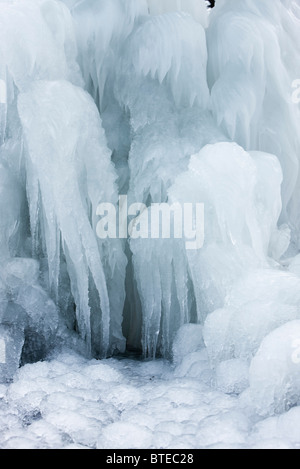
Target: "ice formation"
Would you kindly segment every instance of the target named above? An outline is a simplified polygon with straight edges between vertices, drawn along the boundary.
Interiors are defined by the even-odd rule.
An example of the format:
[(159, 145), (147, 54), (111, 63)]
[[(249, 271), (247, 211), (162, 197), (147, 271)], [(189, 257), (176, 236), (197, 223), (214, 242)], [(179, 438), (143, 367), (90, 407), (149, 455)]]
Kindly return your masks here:
[(290, 224), (296, 244), (298, 239), (299, 215), (298, 211), (299, 183), (299, 139), (295, 138), (298, 133), (299, 109), (291, 100), (291, 84), (300, 72), (299, 59), (299, 46), (296, 36), (299, 25), (299, 5), (297, 1), (288, 2), (276, 0), (269, 9), (266, 3), (249, 0), (243, 2), (219, 0), (216, 9), (216, 14), (212, 14), (207, 36), (209, 57), (208, 64), (208, 79), (211, 90), (211, 99), (212, 111), (217, 122), (229, 137), (241, 145), (247, 150), (261, 150), (275, 154), (279, 160), (284, 174), (282, 189), (283, 210), (281, 216), (281, 220)]
[[(300, 360), (300, 215), (298, 203), (300, 192), (300, 108), (293, 98), (300, 71), (300, 10), (298, 0), (274, 0), (270, 2), (219, 0), (211, 11), (203, 0), (0, 0), (0, 383), (0, 424), (0, 447), (171, 447), (246, 447), (295, 447), (299, 446)], [(126, 239), (100, 239), (97, 233), (101, 202), (117, 208), (120, 195), (126, 195), (128, 204), (136, 204), (135, 228), (148, 216), (152, 203), (204, 204), (205, 237), (202, 249), (188, 250), (184, 239)], [(173, 362), (134, 362), (112, 359), (102, 363), (93, 360), (121, 354), (127, 349), (153, 358), (161, 356)], [(168, 420), (160, 415), (162, 406), (168, 410)]]
[[(97, 109), (89, 94), (67, 82), (57, 81), (47, 82), (39, 81), (18, 97), (18, 109), (26, 141), (25, 157), (27, 173), (27, 188), (33, 244), (33, 254), (38, 256), (41, 243), (39, 237), (44, 241), (49, 273), (49, 289), (59, 302), (59, 289), (64, 296), (68, 287), (61, 277), (60, 272), (61, 256), (64, 256), (70, 279), (70, 291), (76, 305), (76, 326), (82, 338), (86, 340), (89, 352), (94, 348), (96, 352), (106, 354), (110, 346), (124, 349), (121, 328), (122, 317), (121, 313), (125, 296), (124, 285), (126, 261), (119, 240), (109, 247), (97, 240), (95, 232), (97, 206), (101, 201), (116, 202), (117, 189), (115, 182), (116, 178)], [(52, 116), (50, 126), (48, 119)], [(118, 295), (114, 294), (118, 288)], [(89, 116), (88, 122), (85, 113)]]

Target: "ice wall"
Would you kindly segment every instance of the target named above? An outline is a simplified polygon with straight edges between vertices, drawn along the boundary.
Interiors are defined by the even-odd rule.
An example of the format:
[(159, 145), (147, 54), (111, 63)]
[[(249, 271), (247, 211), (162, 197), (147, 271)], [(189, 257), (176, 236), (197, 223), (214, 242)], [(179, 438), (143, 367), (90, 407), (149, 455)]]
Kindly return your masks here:
[[(207, 59), (205, 33), (203, 27), (187, 14), (171, 12), (143, 19), (124, 44), (116, 78), (115, 93), (120, 104), (128, 110), (132, 132), (132, 138), (128, 161), (130, 175), (128, 197), (129, 203), (140, 202), (147, 204), (166, 202), (168, 198), (168, 190), (177, 176), (187, 167), (191, 147), (195, 150), (210, 141), (212, 123), (207, 111), (209, 97), (206, 79), (206, 63)], [(133, 240), (129, 241), (132, 254), (133, 276), (141, 303), (142, 327), (142, 345), (144, 354), (154, 356), (159, 347), (164, 354), (169, 354), (174, 333), (179, 326), (190, 320), (195, 315), (193, 300), (188, 298), (189, 277), (186, 268), (185, 252), (180, 243), (167, 240)], [(135, 330), (135, 311), (125, 316), (125, 321), (129, 321), (128, 330)], [(145, 273), (145, 264), (152, 263), (152, 270)], [(191, 132), (198, 135), (195, 140), (188, 138)], [(202, 125), (206, 132), (200, 133)], [(140, 89), (141, 93), (137, 94), (135, 89)], [(139, 346), (139, 340), (132, 345)]]
[[(3, 144), (1, 148), (1, 189), (4, 195), (1, 207), (1, 258), (20, 255), (20, 273), (23, 265), (28, 279), (27, 258), (32, 256), (39, 261), (40, 276), (36, 280), (32, 271), (32, 289), (24, 290), (21, 284), (12, 296), (12, 303), (17, 311), (21, 294), (25, 325), (20, 326), (20, 336), (25, 344), (16, 355), (16, 367), (22, 352), (24, 361), (29, 360), (28, 341), (36, 345), (36, 359), (48, 351), (53, 337), (41, 332), (52, 319), (47, 312), (47, 301), (54, 300), (60, 314), (61, 323), (76, 331), (86, 343), (86, 351), (100, 357), (117, 349), (123, 351), (126, 344), (121, 331), (126, 259), (118, 240), (109, 247), (96, 236), (96, 207), (100, 201), (117, 202), (116, 178), (98, 111), (91, 97), (80, 88), (84, 83), (77, 60), (77, 46), (73, 21), (69, 10), (60, 2), (52, 1), (1, 2), (1, 79), (6, 85), (5, 101), (1, 105), (1, 124)], [(31, 307), (25, 304), (31, 298), (37, 304), (40, 326), (36, 330), (30, 319)], [(3, 264), (4, 298), (10, 295), (10, 288), (6, 281), (6, 269)], [(19, 321), (13, 313), (10, 322), (13, 326)], [(3, 323), (8, 323), (7, 314), (3, 308)], [(38, 345), (39, 335), (45, 338), (45, 344)], [(57, 317), (52, 329), (57, 331)], [(60, 342), (59, 332), (56, 342)]]
[[(160, 342), (165, 353), (169, 350), (175, 331), (185, 321), (204, 321), (207, 314), (223, 303), (227, 293), (236, 279), (246, 271), (257, 266), (268, 266), (268, 256), (278, 260), (288, 250), (290, 229), (294, 229), (293, 221), (277, 230), (279, 215), (286, 223), (281, 198), (281, 169), (275, 157), (261, 152), (266, 151), (277, 154), (270, 144), (265, 146), (251, 137), (250, 120), (262, 134), (265, 129), (293, 146), (293, 150), (288, 152), (295, 165), (289, 169), (294, 178), (298, 168), (297, 143), (293, 137), (296, 133), (297, 110), (291, 101), (291, 72), (288, 68), (290, 63), (281, 62), (280, 47), (288, 49), (291, 55), (295, 53), (290, 38), (284, 37), (291, 34), (292, 29), (282, 25), (282, 34), (272, 42), (272, 38), (263, 36), (266, 32), (264, 25), (260, 36), (236, 40), (250, 31), (247, 25), (253, 18), (244, 5), (245, 25), (236, 26), (240, 31), (228, 29), (229, 40), (234, 41), (226, 46), (222, 36), (223, 27), (214, 25), (219, 21), (235, 22), (235, 17), (243, 18), (236, 3), (221, 6), (212, 14), (207, 33), (208, 46), (201, 26), (191, 17), (184, 14), (164, 13), (176, 7), (166, 3), (150, 6), (150, 12), (163, 14), (142, 20), (124, 44), (116, 79), (115, 93), (120, 103), (128, 110), (133, 134), (128, 162), (130, 171), (129, 200), (147, 203), (171, 201), (206, 201), (206, 244), (201, 253), (189, 253), (177, 242), (151, 242), (131, 240), (130, 244), (133, 255), (133, 270), (142, 305), (143, 325), (142, 341), (145, 353), (152, 354)], [(209, 143), (228, 140), (237, 140), (246, 150), (260, 150), (251, 153), (252, 169), (245, 170), (245, 156), (229, 163), (236, 150), (234, 146), (214, 147), (200, 171), (193, 169), (183, 178), (191, 156)], [(274, 94), (290, 123), (289, 136), (282, 129), (278, 134), (276, 121), (260, 124), (254, 110), (247, 122), (247, 115), (255, 105), (271, 120), (270, 107)], [(288, 21), (288, 13), (284, 11), (284, 19), (278, 19), (283, 6), (279, 2), (276, 7), (277, 11), (271, 19), (257, 11), (261, 23), (269, 21), (270, 26), (279, 21)], [(237, 124), (234, 132), (228, 131), (218, 113), (221, 108), (230, 126)], [(204, 180), (203, 176), (220, 150), (220, 156)], [(154, 271), (143, 274), (144, 267), (151, 259)], [(218, 70), (223, 68), (227, 71), (217, 79), (214, 67)], [(282, 79), (276, 79), (275, 68), (281, 69)], [(211, 90), (211, 95), (208, 101), (206, 72)], [(177, 190), (176, 176), (185, 180)], [(213, 197), (214, 209), (209, 209), (208, 197)], [(242, 191), (248, 196), (252, 193), (252, 201), (246, 201)], [(265, 47), (267, 60), (260, 55)], [(266, 76), (269, 65), (272, 80)], [(245, 134), (237, 128), (240, 121)], [(285, 200), (285, 186), (283, 181), (283, 200)], [(253, 186), (243, 187), (245, 181)], [(207, 71), (207, 46), (209, 55)], [(241, 163), (241, 173), (236, 172)], [(258, 79), (265, 80), (263, 86)], [(220, 96), (216, 94), (220, 85)], [(219, 33), (220, 39), (213, 39)]]
[(166, 0), (162, 1), (156, 0), (147, 0), (149, 11), (152, 15), (157, 15), (162, 14), (168, 12), (181, 11), (189, 13), (194, 19), (200, 23), (205, 27), (207, 26), (207, 19), (208, 15), (207, 6), (205, 2), (200, 2), (197, 0)]
[[(292, 101), (292, 82), (300, 76), (298, 36), (300, 16), (296, 1), (274, 0), (270, 5), (266, 2), (219, 0), (209, 15), (204, 1), (106, 0), (18, 0), (0, 2), (0, 83), (7, 85), (1, 92), (0, 115), (0, 176), (1, 188), (0, 255), (3, 268), (0, 287), (1, 325), (16, 325), (17, 346), (14, 365), (45, 355), (53, 343), (65, 340), (68, 331), (85, 342), (87, 353), (99, 357), (125, 350), (125, 344), (143, 350), (145, 356), (171, 355), (174, 336), (185, 323), (203, 325), (203, 339), (192, 359), (211, 367), (211, 378), (224, 389), (242, 390), (250, 375), (250, 389), (258, 388), (259, 360), (250, 368), (251, 362), (262, 346), (261, 357), (271, 348), (266, 337), (288, 322), (299, 319), (297, 251), (299, 232), (299, 106)], [(120, 193), (128, 195), (128, 204), (143, 203), (146, 207), (137, 223), (149, 215), (151, 203), (205, 203), (205, 237), (203, 249), (188, 251), (184, 240), (153, 239), (99, 240), (96, 234), (96, 209), (100, 201), (117, 205)], [(15, 261), (18, 279), (12, 288), (8, 272)], [(224, 379), (228, 370), (232, 370), (233, 381)], [(72, 339), (75, 347), (81, 347), (80, 339)], [(272, 402), (269, 409), (281, 408)]]
[(26, 90), (35, 80), (48, 79), (66, 79), (79, 85), (83, 83), (76, 60), (77, 50), (71, 15), (63, 4), (55, 1), (22, 1), (10, 2), (2, 1), (0, 7), (0, 76), (1, 84), (5, 83), (5, 93), (1, 93), (0, 117), (1, 121), (0, 129), (1, 191), (1, 264), (1, 329), (4, 335), (3, 347), (5, 356), (0, 370), (1, 382), (11, 379), (19, 364), (42, 359), (57, 342), (58, 322), (58, 309), (50, 297), (50, 291), (44, 288), (40, 263), (36, 260), (31, 259), (32, 255), (29, 227), (29, 217), (26, 193), (26, 183), (28, 176), (25, 170), (23, 155), (23, 135), (17, 108), (18, 93)]
[(299, 108), (292, 100), (292, 83), (300, 75), (299, 56), (299, 41), (295, 38), (299, 31), (299, 6), (297, 1), (286, 2), (277, 0), (270, 5), (266, 2), (256, 2), (249, 0), (243, 2), (218, 0), (210, 16), (210, 23), (207, 32), (209, 58), (208, 63), (208, 79), (211, 92), (211, 106), (217, 123), (231, 139), (237, 142), (247, 150), (261, 150), (275, 154), (280, 160), (284, 175), (282, 190), (283, 209), (281, 216), (281, 222), (290, 224), (294, 240), (298, 247), (299, 219), (299, 157), (300, 152), (298, 135), (299, 131)]
[[(111, 346), (124, 350), (121, 328), (125, 269), (126, 262), (119, 239), (110, 243), (109, 249), (97, 240), (96, 231), (96, 214), (98, 205), (101, 201), (117, 203), (116, 177), (111, 161), (100, 119), (96, 106), (91, 98), (87, 93), (67, 82), (60, 81), (44, 82), (40, 80), (19, 96), (18, 109), (25, 136), (25, 155), (27, 178), (27, 193), (29, 204), (33, 250), (35, 256), (41, 255), (40, 248), (44, 247), (47, 258), (49, 274), (49, 288), (58, 302), (59, 289), (64, 289), (68, 286), (60, 283), (61, 256), (65, 257), (71, 290), (76, 306), (76, 319), (78, 331), (87, 343), (89, 351), (93, 347), (98, 353), (105, 354)], [(95, 302), (93, 314), (99, 318), (91, 318), (91, 301)], [(119, 289), (117, 301), (115, 291)]]

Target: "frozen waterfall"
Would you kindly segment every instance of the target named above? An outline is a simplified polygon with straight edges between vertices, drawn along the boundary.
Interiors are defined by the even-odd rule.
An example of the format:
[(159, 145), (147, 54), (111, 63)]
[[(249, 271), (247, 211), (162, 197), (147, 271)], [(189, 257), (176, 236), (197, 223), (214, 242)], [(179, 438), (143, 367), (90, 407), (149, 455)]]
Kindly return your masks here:
[[(265, 415), (283, 411), (287, 400), (291, 406), (300, 404), (299, 373), (283, 361), (299, 337), (300, 305), (300, 210), (300, 106), (293, 98), (300, 74), (300, 10), (298, 0), (253, 1), (219, 0), (211, 11), (205, 1), (189, 0), (0, 0), (0, 12), (0, 356), (0, 381), (9, 382), (20, 365), (41, 360), (52, 350), (66, 345), (88, 357), (103, 358), (134, 349), (147, 357), (173, 357), (183, 374), (185, 358), (176, 359), (180, 338), (189, 323), (198, 347), (190, 351), (200, 368), (205, 360), (213, 383), (226, 392), (245, 392), (245, 400), (257, 399), (257, 411)], [(137, 235), (137, 227), (146, 226), (153, 204), (204, 205), (204, 242), (200, 249), (188, 250), (185, 238), (158, 236)], [(113, 205), (119, 230), (112, 236), (98, 237), (97, 223)], [(122, 236), (121, 199), (131, 207), (131, 229)], [(270, 358), (283, 364), (273, 374), (267, 363)], [(233, 382), (226, 382), (226, 375), (233, 376)], [(269, 393), (263, 388), (267, 377)], [(107, 210), (99, 211), (101, 203)], [(191, 222), (195, 227), (195, 212)]]

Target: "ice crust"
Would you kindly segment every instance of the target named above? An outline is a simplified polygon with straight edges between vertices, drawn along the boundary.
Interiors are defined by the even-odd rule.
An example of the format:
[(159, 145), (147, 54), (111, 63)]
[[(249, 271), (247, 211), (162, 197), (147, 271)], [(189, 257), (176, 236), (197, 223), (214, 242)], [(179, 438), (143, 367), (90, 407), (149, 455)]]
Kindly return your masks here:
[[(238, 377), (240, 384), (244, 384), (245, 372), (241, 362), (227, 364), (218, 373), (218, 382), (221, 389), (214, 389), (195, 375), (178, 377), (168, 362), (161, 360), (147, 362), (110, 359), (105, 361), (87, 360), (71, 351), (64, 351), (49, 361), (26, 365), (17, 372), (12, 385), (0, 387), (0, 449), (94, 449), (203, 449), (229, 449), (262, 448), (299, 449), (299, 407), (294, 407), (282, 414), (265, 418), (259, 415), (255, 407), (246, 405), (245, 397), (232, 393), (230, 379)], [(267, 371), (264, 363), (262, 373)]]

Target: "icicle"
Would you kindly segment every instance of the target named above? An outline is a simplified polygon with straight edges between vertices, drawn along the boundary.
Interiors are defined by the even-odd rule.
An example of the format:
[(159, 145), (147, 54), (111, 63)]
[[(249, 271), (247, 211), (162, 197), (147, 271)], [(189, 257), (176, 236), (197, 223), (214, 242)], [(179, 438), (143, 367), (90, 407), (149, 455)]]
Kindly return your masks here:
[(293, 237), (297, 236), (297, 231), (300, 225), (299, 204), (299, 163), (300, 145), (295, 136), (299, 131), (300, 114), (299, 109), (292, 101), (292, 84), (294, 79), (300, 76), (299, 54), (300, 50), (295, 36), (300, 24), (297, 14), (297, 2), (291, 2), (287, 6), (280, 0), (275, 0), (272, 4), (272, 9), (267, 8), (265, 3), (248, 1), (240, 2), (219, 0), (212, 11), (207, 35), (209, 48), (208, 74), (211, 90), (212, 108), (216, 120), (231, 139), (236, 141), (247, 150), (258, 150), (275, 154), (279, 158), (283, 171), (284, 177), (282, 189), (283, 207), (281, 222), (288, 222), (293, 230)]
[[(27, 147), (25, 154), (28, 170), (27, 192), (30, 203), (32, 220), (32, 229), (35, 233), (38, 223), (42, 228), (41, 237), (45, 245), (48, 261), (50, 283), (57, 292), (61, 244), (66, 257), (73, 295), (76, 301), (78, 325), (81, 334), (91, 348), (92, 341), (89, 283), (89, 273), (99, 295), (102, 321), (101, 330), (101, 353), (105, 355), (108, 351), (110, 344), (110, 314), (120, 315), (118, 323), (121, 329), (121, 310), (111, 312), (103, 261), (100, 256), (100, 243), (97, 239), (95, 229), (95, 214), (91, 220), (89, 212), (96, 214), (97, 205), (102, 201), (113, 201), (116, 196), (115, 175), (97, 109), (88, 94), (67, 82), (38, 82), (33, 84), (28, 92), (20, 95), (18, 108), (26, 139)], [(122, 275), (124, 282), (125, 270), (120, 243), (115, 248), (124, 269), (119, 278), (119, 289), (125, 288), (122, 284)]]

